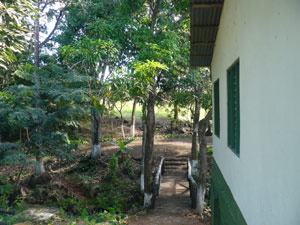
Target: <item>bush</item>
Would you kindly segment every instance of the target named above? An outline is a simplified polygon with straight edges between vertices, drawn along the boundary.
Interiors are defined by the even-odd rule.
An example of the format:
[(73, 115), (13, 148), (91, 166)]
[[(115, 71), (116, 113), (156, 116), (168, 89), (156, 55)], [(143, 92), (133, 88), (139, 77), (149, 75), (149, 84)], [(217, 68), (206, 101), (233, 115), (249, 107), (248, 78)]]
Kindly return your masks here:
[(12, 194), (13, 194), (13, 189), (14, 191), (13, 185), (9, 183), (7, 183), (2, 179), (0, 177), (0, 207), (3, 208), (7, 208), (9, 205), (9, 199)]
[(126, 211), (130, 209), (132, 202), (136, 200), (138, 193), (139, 195), (138, 188), (131, 180), (133, 173), (132, 174), (130, 159), (125, 157), (128, 157), (128, 153), (122, 153), (118, 154), (119, 153), (114, 154), (110, 161), (110, 166), (108, 172), (99, 186), (99, 190), (98, 194), (93, 201), (94, 206), (95, 204), (95, 209), (102, 211), (111, 208), (118, 208), (122, 210), (122, 211)]
[(81, 200), (74, 198), (67, 198), (65, 199), (61, 199), (59, 203), (58, 201), (58, 206), (62, 208), (64, 211), (73, 213), (74, 214), (81, 214), (85, 209), (86, 211), (86, 204), (81, 201)]

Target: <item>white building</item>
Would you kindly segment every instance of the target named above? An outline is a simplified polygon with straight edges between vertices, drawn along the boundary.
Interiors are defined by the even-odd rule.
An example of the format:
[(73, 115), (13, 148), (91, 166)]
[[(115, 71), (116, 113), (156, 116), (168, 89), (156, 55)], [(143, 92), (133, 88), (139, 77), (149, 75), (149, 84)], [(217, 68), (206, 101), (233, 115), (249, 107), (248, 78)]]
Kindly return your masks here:
[(192, 2), (191, 19), (192, 30), (191, 45), (191, 66), (210, 66), (215, 89), (214, 94), (214, 120), (215, 132), (213, 140), (214, 157), (215, 161), (213, 176), (213, 225), (300, 225), (300, 90), (300, 0), (224, 0), (198, 0)]

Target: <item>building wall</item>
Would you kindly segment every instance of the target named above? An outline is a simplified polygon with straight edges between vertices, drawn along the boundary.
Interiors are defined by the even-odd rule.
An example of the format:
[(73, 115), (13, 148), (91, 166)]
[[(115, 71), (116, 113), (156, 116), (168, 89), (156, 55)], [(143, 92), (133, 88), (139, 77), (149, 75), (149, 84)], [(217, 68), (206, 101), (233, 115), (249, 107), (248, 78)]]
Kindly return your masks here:
[[(213, 81), (220, 78), (220, 138), (214, 136), (214, 157), (248, 225), (295, 225), (300, 224), (300, 75), (300, 0), (226, 0), (224, 5), (213, 58), (212, 67)], [(227, 107), (226, 70), (238, 57), (240, 61), (240, 157), (236, 156), (227, 146)]]

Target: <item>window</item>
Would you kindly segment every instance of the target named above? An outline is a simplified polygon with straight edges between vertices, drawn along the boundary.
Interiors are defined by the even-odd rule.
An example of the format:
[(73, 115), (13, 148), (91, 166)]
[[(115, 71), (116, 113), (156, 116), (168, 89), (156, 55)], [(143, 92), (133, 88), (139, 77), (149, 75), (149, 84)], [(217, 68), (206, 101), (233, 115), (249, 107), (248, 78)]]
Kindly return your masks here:
[(239, 156), (240, 152), (240, 115), (239, 94), (239, 60), (237, 60), (227, 71), (227, 99), (228, 107), (227, 105), (228, 115), (228, 145), (231, 150), (237, 155)]
[(219, 80), (216, 80), (214, 83), (214, 134), (218, 137), (220, 137), (220, 110), (219, 93)]

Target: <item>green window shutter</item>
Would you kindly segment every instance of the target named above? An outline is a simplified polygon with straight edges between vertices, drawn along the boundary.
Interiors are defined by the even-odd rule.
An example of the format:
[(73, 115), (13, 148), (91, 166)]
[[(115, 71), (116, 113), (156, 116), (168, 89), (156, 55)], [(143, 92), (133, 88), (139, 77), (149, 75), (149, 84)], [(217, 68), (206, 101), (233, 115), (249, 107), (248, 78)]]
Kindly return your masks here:
[(236, 61), (227, 71), (227, 99), (228, 107), (227, 105), (228, 113), (228, 145), (231, 150), (236, 154), (239, 156), (240, 150), (240, 110), (239, 89), (239, 61)]
[(214, 134), (218, 137), (220, 137), (220, 111), (219, 88), (219, 80), (218, 80), (214, 82)]

